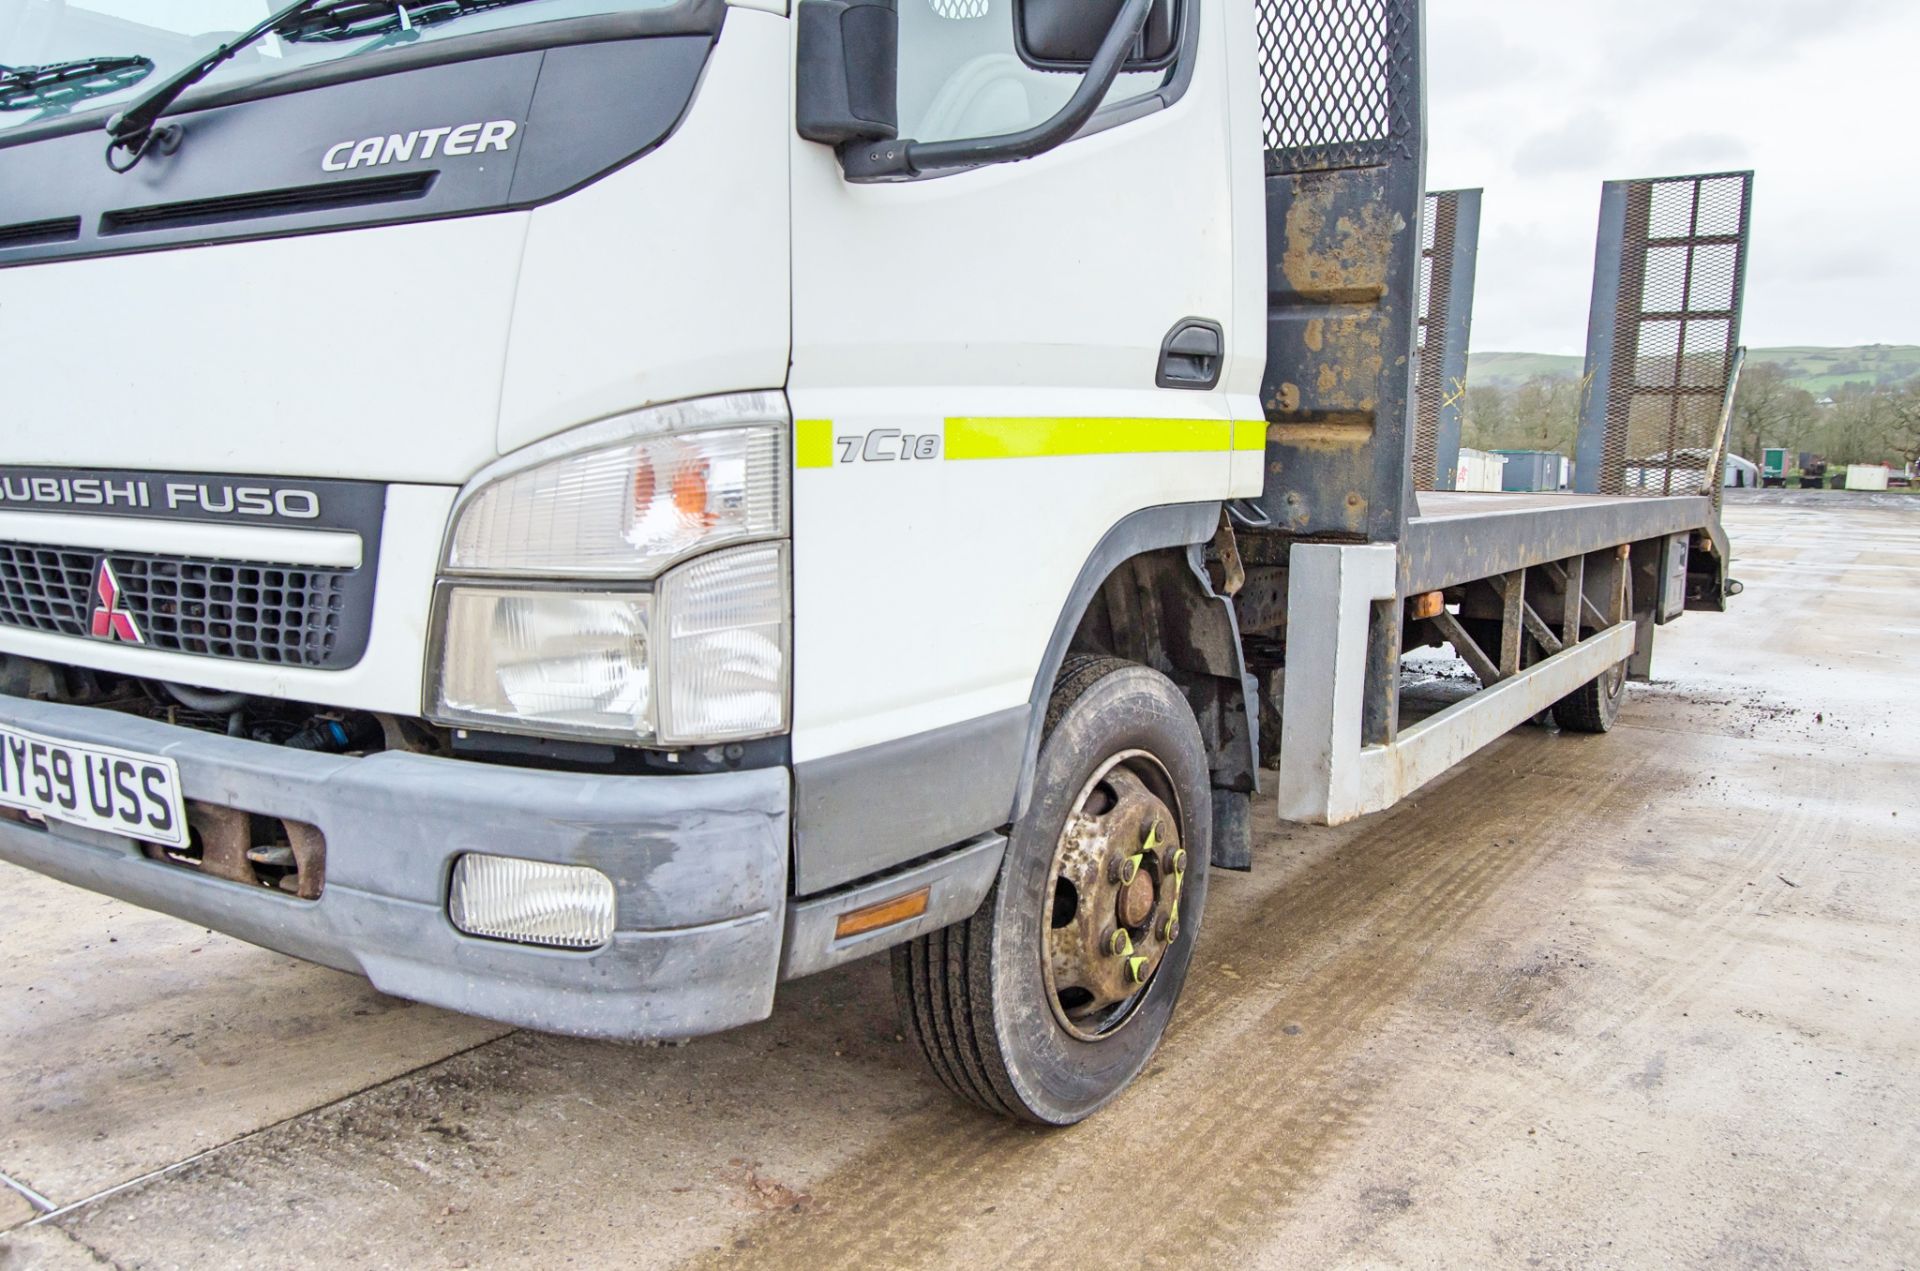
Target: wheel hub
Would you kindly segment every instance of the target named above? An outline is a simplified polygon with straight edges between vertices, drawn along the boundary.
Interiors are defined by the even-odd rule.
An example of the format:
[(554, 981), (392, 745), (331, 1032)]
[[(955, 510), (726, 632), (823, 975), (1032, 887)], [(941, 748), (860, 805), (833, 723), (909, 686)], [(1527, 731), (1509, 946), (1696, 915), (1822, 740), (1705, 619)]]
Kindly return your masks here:
[(1062, 831), (1055, 856), (1043, 957), (1056, 1018), (1074, 1035), (1089, 1041), (1108, 1034), (1123, 1024), (1180, 934), (1179, 905), (1187, 861), (1175, 813), (1141, 776), (1159, 774), (1158, 762), (1141, 751), (1111, 759), (1086, 787)]
[(1157, 899), (1156, 889), (1151, 877), (1146, 871), (1137, 873), (1133, 882), (1119, 890), (1116, 918), (1120, 926), (1130, 928), (1143, 926), (1151, 916)]

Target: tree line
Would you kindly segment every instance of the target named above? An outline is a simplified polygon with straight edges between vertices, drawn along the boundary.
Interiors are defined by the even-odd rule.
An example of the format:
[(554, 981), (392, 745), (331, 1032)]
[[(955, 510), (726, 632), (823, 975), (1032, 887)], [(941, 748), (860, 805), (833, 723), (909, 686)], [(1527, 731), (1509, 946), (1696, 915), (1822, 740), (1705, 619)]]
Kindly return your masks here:
[[(1741, 378), (1730, 426), (1729, 450), (1758, 464), (1765, 448), (1774, 447), (1817, 455), (1834, 465), (1883, 462), (1899, 468), (1920, 460), (1920, 377), (1895, 384), (1848, 383), (1822, 398), (1795, 384), (1784, 367), (1773, 363), (1749, 363)], [(1541, 450), (1573, 455), (1581, 401), (1581, 383), (1567, 377), (1537, 376), (1517, 385), (1476, 384), (1467, 388), (1462, 425), (1462, 445), (1483, 450)]]

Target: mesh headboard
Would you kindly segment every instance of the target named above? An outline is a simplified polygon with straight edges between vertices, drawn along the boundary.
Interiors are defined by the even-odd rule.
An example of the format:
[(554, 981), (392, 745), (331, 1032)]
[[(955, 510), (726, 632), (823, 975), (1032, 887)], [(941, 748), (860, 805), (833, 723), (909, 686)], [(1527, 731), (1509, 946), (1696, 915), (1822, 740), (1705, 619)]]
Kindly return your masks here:
[(1262, 84), (1268, 262), (1268, 358), (1262, 396), (1269, 428), (1264, 506), (1277, 527), (1295, 536), (1341, 536), (1386, 543), (1400, 538), (1411, 494), (1408, 443), (1420, 266), (1420, 223), (1424, 181), (1421, 3), (1417, 0), (1254, 0)]
[(1413, 159), (1420, 115), (1418, 0), (1256, 0), (1265, 143), (1270, 172), (1363, 166), (1382, 162), (1391, 156)]

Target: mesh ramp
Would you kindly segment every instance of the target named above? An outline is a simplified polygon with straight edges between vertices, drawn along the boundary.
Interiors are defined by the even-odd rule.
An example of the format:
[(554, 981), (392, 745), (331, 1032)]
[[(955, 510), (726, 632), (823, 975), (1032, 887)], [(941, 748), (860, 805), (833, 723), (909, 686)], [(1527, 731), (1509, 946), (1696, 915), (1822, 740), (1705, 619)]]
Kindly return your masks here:
[(1415, 344), (1415, 382), (1411, 460), (1414, 488), (1418, 491), (1452, 490), (1454, 486), (1461, 440), (1482, 191), (1476, 189), (1428, 192), (1424, 204), (1418, 322)]
[(1710, 495), (1718, 504), (1726, 443), (1727, 408), (1739, 369), (1739, 332), (1747, 266), (1753, 173), (1739, 172), (1611, 182), (1604, 186), (1574, 485), (1581, 492), (1621, 495)]

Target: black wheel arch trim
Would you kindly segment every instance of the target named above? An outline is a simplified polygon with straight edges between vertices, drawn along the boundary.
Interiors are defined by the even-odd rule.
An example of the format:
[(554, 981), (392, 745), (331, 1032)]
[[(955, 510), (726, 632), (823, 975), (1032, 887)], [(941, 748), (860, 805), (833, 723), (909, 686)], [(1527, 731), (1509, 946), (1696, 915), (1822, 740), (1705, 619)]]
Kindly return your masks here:
[(1188, 564), (1205, 596), (1218, 604), (1221, 622), (1226, 623), (1234, 674), (1241, 681), (1249, 725), (1244, 736), (1244, 767), (1249, 773), (1258, 774), (1257, 702), (1246, 674), (1235, 615), (1230, 601), (1215, 592), (1199, 557), (1200, 549), (1214, 536), (1223, 514), (1221, 500), (1145, 508), (1126, 516), (1106, 533), (1085, 561), (1061, 611), (1039, 667), (1030, 693), (1024, 755), (1014, 802), (1007, 820), (1018, 820), (1030, 804), (1048, 704), (1056, 678), (1069, 653), (1071, 642), (1097, 593), (1114, 570), (1127, 561), (1148, 552), (1186, 547)]
[(912, 736), (793, 765), (792, 874), (794, 895), (808, 897), (857, 883), (1011, 823), (1024, 813), (1031, 799), (1049, 699), (1072, 640), (1092, 600), (1111, 573), (1126, 561), (1147, 552), (1183, 549), (1200, 588), (1218, 607), (1249, 716), (1242, 754), (1235, 756), (1249, 773), (1257, 773), (1257, 703), (1245, 674), (1231, 603), (1214, 594), (1198, 555), (1219, 527), (1222, 503), (1214, 501), (1147, 508), (1128, 515), (1108, 530), (1084, 562), (1058, 616), (1025, 704)]

